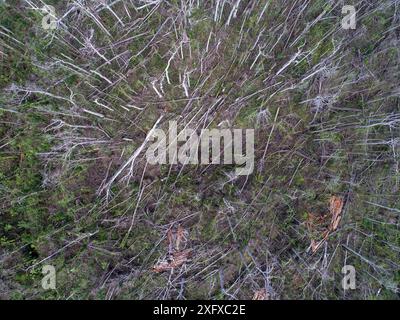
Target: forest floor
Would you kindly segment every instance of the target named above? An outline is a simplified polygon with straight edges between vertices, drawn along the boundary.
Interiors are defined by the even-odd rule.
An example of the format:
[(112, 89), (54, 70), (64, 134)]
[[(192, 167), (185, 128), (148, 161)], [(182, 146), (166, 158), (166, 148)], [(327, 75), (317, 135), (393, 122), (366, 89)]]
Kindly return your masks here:
[[(0, 299), (399, 299), (400, 272), (400, 166), (400, 0), (351, 1), (293, 0), (146, 0), (46, 0), (47, 12), (43, 0), (0, 0)], [(252, 175), (237, 176), (234, 165), (149, 165), (144, 152), (134, 156), (159, 118), (158, 127), (167, 130), (169, 121), (177, 121), (179, 128), (232, 128), (255, 129), (255, 166)], [(48, 264), (56, 270), (56, 290), (46, 290), (42, 285), (42, 268)], [(344, 29), (342, 7), (350, 4), (356, 8), (356, 29)], [(354, 266), (356, 289), (343, 290), (344, 266)]]

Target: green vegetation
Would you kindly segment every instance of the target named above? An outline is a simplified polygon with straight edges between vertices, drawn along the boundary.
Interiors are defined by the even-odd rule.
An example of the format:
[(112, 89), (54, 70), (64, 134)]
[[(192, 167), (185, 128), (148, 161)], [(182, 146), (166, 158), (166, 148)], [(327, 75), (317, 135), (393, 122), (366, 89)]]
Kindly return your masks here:
[[(357, 29), (345, 31), (341, 26), (341, 5), (324, 1), (242, 0), (235, 10), (235, 1), (116, 1), (106, 8), (101, 0), (84, 5), (74, 0), (49, 1), (60, 20), (56, 29), (43, 29), (42, 1), (15, 0), (0, 3), (0, 299), (250, 299), (259, 291), (268, 299), (395, 299), (399, 297), (400, 130), (399, 23), (396, 1), (352, 1), (357, 9)], [(128, 160), (142, 144), (148, 132), (162, 115), (159, 127), (167, 129), (169, 120), (177, 121), (180, 128), (215, 128), (223, 122), (230, 128), (255, 128), (255, 170), (250, 176), (236, 176), (233, 165), (149, 165), (143, 152), (125, 167)], [(344, 292), (341, 285), (343, 265), (353, 265), (357, 272), (357, 289)], [(53, 264), (57, 273), (56, 290), (46, 290), (41, 287), (42, 265)], [(340, 224), (334, 228), (329, 225), (333, 198), (341, 199)], [(317, 250), (312, 246), (323, 238), (327, 229), (328, 234)], [(177, 266), (169, 270), (164, 264), (172, 259)]]

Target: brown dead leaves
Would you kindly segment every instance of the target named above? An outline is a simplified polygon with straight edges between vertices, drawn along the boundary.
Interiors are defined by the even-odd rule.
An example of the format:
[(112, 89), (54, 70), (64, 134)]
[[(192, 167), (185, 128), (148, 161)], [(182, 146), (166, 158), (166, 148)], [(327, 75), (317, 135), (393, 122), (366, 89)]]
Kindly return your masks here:
[(167, 234), (167, 238), (169, 247), (168, 254), (163, 258), (158, 261), (153, 267), (153, 271), (159, 273), (172, 270), (182, 266), (189, 260), (191, 249), (184, 249), (186, 245), (187, 241), (188, 232), (183, 227), (179, 225), (177, 229), (173, 231), (172, 228), (168, 230)]
[(330, 199), (330, 213), (332, 216), (330, 227), (329, 226), (330, 231), (335, 231), (337, 228), (341, 219), (341, 215), (343, 207), (343, 199), (340, 197), (332, 196)]
[(313, 214), (308, 214), (308, 218), (306, 223), (310, 234), (317, 234), (322, 239), (318, 241), (311, 239), (311, 249), (314, 254), (325, 242), (328, 238), (330, 234), (338, 228), (341, 218), (342, 211), (344, 202), (342, 198), (337, 196), (332, 196), (329, 201), (329, 213), (324, 216), (318, 217)]
[(159, 273), (172, 270), (177, 268), (181, 266), (187, 262), (191, 251), (190, 249), (179, 252), (173, 252), (173, 253), (169, 255), (169, 257), (160, 261), (153, 267), (153, 271), (157, 273)]
[(253, 297), (252, 300), (269, 300), (269, 295), (265, 289), (260, 289), (255, 292)]

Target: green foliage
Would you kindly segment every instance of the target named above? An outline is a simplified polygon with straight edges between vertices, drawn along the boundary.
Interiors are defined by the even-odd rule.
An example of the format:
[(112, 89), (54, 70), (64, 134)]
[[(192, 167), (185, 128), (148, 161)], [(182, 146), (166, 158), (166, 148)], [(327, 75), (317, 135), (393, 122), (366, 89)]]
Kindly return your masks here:
[[(358, 30), (341, 30), (340, 25), (340, 6), (322, 1), (299, 1), (288, 4), (277, 1), (241, 2), (235, 14), (232, 1), (224, 1), (224, 7), (217, 9), (215, 1), (167, 1), (138, 8), (127, 2), (115, 2), (107, 8), (89, 6), (85, 12), (76, 10), (67, 13), (66, 1), (50, 1), (64, 25), (56, 30), (41, 29), (42, 11), (29, 9), (18, 0), (15, 6), (0, 4), (0, 51), (0, 219), (0, 276), (5, 285), (4, 297), (12, 299), (34, 298), (49, 299), (111, 299), (185, 298), (201, 299), (251, 298), (268, 281), (270, 299), (392, 299), (398, 294), (400, 233), (398, 228), (399, 156), (398, 50), (394, 24), (395, 5), (354, 2), (359, 5)], [(161, 115), (163, 129), (169, 120), (177, 120), (180, 127), (217, 128), (222, 122), (232, 128), (255, 129), (255, 169), (251, 176), (235, 176), (234, 165), (187, 166), (177, 165), (149, 166), (141, 155), (125, 166)], [(328, 234), (322, 247), (314, 253), (310, 248), (311, 240), (321, 239), (324, 226), (310, 230), (310, 214), (325, 220), (330, 214), (329, 201), (333, 195), (344, 201), (339, 227)], [(164, 273), (153, 270), (154, 265), (185, 249), (190, 252), (184, 265)], [(357, 290), (344, 294), (340, 285), (342, 265), (353, 264), (357, 271)], [(57, 290), (44, 291), (41, 287), (41, 261), (54, 265), (57, 271)], [(172, 235), (179, 227), (186, 231), (178, 247)]]

